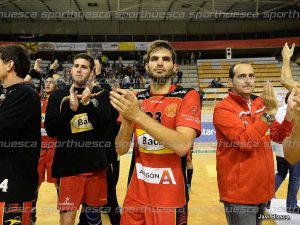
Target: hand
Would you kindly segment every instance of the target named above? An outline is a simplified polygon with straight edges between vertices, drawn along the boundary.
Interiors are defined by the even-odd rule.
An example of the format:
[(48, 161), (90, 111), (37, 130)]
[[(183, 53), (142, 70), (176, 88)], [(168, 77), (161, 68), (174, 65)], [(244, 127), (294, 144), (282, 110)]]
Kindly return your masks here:
[(90, 99), (91, 91), (89, 87), (87, 86), (82, 93), (81, 98), (81, 102), (83, 105), (87, 105), (89, 103)]
[(292, 90), (288, 98), (287, 103), (287, 108), (286, 117), (285, 117), (287, 121), (292, 121), (293, 119), (294, 114), (297, 106), (297, 103), (293, 100), (295, 96), (295, 91), (296, 93), (295, 89), (292, 89)]
[(74, 91), (75, 86), (74, 83), (73, 83), (70, 88), (70, 96), (69, 100), (70, 104), (70, 109), (75, 112), (77, 111), (79, 104), (78, 98), (77, 96), (77, 92)]
[(300, 90), (298, 86), (298, 83), (293, 79), (292, 74), (290, 63), (290, 59), (293, 54), (295, 45), (294, 43), (291, 48), (289, 48), (287, 43), (286, 42), (282, 50), (282, 55), (283, 61), (281, 71), (281, 82), (282, 86), (283, 86), (290, 91), (294, 88), (296, 89), (296, 93), (300, 93)]
[(120, 89), (119, 88), (115, 91), (111, 91), (110, 94), (110, 98), (112, 106), (125, 118), (133, 122), (135, 122), (136, 119), (139, 112), (140, 113), (141, 112), (140, 108), (140, 104), (135, 95), (131, 91)]
[(283, 60), (289, 60), (292, 56), (294, 51), (295, 45), (295, 43), (293, 43), (291, 48), (290, 49), (287, 42), (286, 42), (282, 50), (282, 54), (281, 52)]
[(264, 85), (263, 91), (261, 95), (261, 97), (263, 100), (264, 104), (266, 108), (266, 113), (273, 115), (275, 115), (277, 111), (278, 107), (277, 102), (274, 91), (270, 82), (268, 81), (267, 80), (265, 87)]
[(101, 74), (101, 64), (99, 60), (100, 59), (94, 59), (95, 69), (95, 74), (97, 75)]
[(86, 87), (83, 92), (82, 95), (78, 96), (81, 98), (81, 102), (84, 106), (85, 105), (89, 104), (91, 93), (91, 89), (92, 91), (94, 84), (94, 80), (95, 74), (96, 73), (92, 72), (91, 73), (88, 80), (87, 79), (87, 83)]
[(58, 65), (58, 61), (56, 58), (52, 64), (51, 64), (49, 69), (57, 70), (55, 69), (57, 69), (59, 64)]
[(41, 63), (42, 63), (42, 59), (41, 58), (37, 58), (39, 59), (36, 59), (34, 66), (34, 70), (38, 72), (39, 73), (43, 72), (42, 71), (40, 67)]

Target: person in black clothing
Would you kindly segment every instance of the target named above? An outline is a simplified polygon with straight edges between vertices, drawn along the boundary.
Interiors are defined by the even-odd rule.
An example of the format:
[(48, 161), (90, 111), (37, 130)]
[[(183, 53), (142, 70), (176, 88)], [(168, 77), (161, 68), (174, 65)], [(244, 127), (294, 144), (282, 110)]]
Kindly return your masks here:
[(0, 201), (0, 225), (9, 224), (13, 219), (15, 224), (30, 225), (31, 204), (38, 186), (38, 174), (37, 169), (41, 143), (40, 139), (41, 135), (40, 127), (41, 109), (39, 97), (31, 84), (24, 82), (25, 77), (29, 71), (30, 67), (30, 58), (25, 48), (17, 45), (6, 45), (0, 47), (0, 78), (6, 91), (3, 101), (0, 106)]
[(74, 63), (71, 72), (73, 81), (72, 85), (54, 92), (49, 98), (45, 121), (45, 126), (48, 136), (53, 137), (57, 137), (57, 143), (52, 170), (53, 177), (59, 178), (59, 202), (58, 207), (61, 213), (60, 220), (61, 224), (66, 225), (73, 225), (75, 222), (76, 212), (82, 203), (86, 208), (86, 216), (88, 224), (93, 224), (100, 216), (99, 210), (101, 205), (106, 204), (106, 169), (108, 165), (107, 152), (113, 150), (113, 127), (109, 97), (109, 93), (105, 90), (91, 85), (94, 75), (94, 61), (88, 54), (82, 53), (74, 56)]
[[(101, 209), (102, 213), (108, 214), (110, 221), (112, 225), (119, 225), (121, 216), (120, 213), (120, 207), (118, 203), (116, 192), (116, 188), (119, 176), (119, 172), (120, 164), (119, 157), (116, 151), (115, 152), (114, 142), (112, 142), (113, 147), (114, 151), (108, 151), (108, 157), (110, 166), (108, 168), (106, 172), (107, 180), (107, 203)], [(100, 76), (99, 71), (101, 71), (100, 66), (99, 60), (95, 59), (95, 74), (99, 74), (99, 75), (96, 75), (96, 81), (93, 83), (97, 86), (98, 85), (107, 91), (115, 90), (120, 87), (118, 82), (114, 80), (107, 84), (106, 78)], [(113, 135), (115, 139), (119, 131), (120, 126), (116, 122), (119, 115), (118, 111), (112, 107), (111, 110), (113, 129)], [(86, 205), (83, 203), (78, 225), (88, 225), (86, 213), (85, 214), (86, 209)], [(100, 222), (99, 220), (98, 223), (96, 222), (93, 224), (99, 224)]]

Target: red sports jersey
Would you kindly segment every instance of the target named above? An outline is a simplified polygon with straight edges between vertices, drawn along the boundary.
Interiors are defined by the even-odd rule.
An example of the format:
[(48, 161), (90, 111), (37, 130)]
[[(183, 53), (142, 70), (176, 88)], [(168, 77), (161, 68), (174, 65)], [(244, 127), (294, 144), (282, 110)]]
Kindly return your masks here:
[(45, 119), (46, 110), (48, 103), (48, 98), (41, 98), (41, 127), (42, 143), (41, 148), (44, 149), (55, 148), (56, 138), (51, 138), (48, 136), (44, 127), (44, 123)]
[[(137, 201), (147, 206), (163, 208), (170, 207), (178, 208), (186, 205), (186, 193), (181, 158), (170, 149), (167, 148), (152, 137), (144, 130), (135, 125), (134, 134), (134, 141), (135, 143), (133, 160), (134, 168), (129, 185), (127, 194)], [(186, 89), (172, 85), (167, 95), (152, 95), (149, 90), (138, 93), (137, 98), (142, 100), (141, 107), (143, 111), (166, 127), (175, 130), (177, 126), (181, 126), (193, 128), (197, 131), (197, 135), (200, 135), (201, 126), (200, 123), (201, 114), (200, 107), (200, 98), (198, 93), (193, 89)]]

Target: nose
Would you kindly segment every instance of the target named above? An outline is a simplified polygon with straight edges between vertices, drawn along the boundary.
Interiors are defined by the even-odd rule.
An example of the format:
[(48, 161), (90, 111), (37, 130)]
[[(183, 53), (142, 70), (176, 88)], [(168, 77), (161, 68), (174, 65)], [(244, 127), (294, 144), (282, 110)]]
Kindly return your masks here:
[(250, 82), (250, 79), (252, 79), (248, 76), (246, 76), (245, 79), (246, 82)]
[(163, 59), (161, 58), (159, 58), (157, 62), (158, 65), (162, 65), (163, 63)]

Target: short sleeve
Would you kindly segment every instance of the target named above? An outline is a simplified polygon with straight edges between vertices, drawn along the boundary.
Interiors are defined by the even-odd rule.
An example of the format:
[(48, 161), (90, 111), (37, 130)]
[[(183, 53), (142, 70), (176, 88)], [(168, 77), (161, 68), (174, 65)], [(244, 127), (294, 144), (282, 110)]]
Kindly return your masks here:
[(201, 112), (200, 101), (200, 97), (197, 91), (193, 90), (191, 90), (185, 95), (183, 99), (176, 117), (176, 127), (179, 126), (189, 127), (195, 129), (198, 137), (201, 133)]

